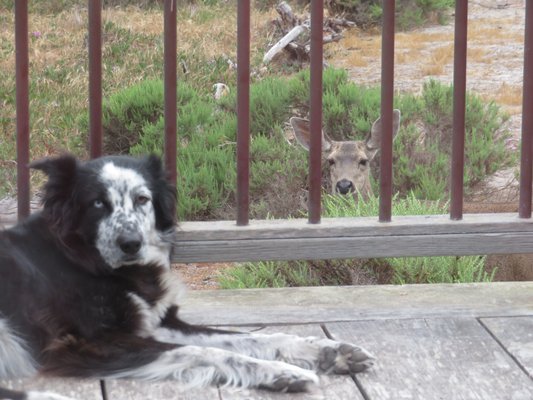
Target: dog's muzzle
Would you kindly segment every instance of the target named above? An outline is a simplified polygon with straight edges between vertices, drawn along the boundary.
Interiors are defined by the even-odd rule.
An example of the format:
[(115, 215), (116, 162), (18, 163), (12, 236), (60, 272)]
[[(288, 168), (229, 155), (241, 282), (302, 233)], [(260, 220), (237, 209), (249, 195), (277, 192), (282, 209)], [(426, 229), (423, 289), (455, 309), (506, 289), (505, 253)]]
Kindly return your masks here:
[(139, 233), (135, 232), (126, 233), (121, 235), (117, 238), (117, 245), (125, 255), (130, 256), (134, 256), (138, 253), (141, 248), (142, 244), (142, 237)]

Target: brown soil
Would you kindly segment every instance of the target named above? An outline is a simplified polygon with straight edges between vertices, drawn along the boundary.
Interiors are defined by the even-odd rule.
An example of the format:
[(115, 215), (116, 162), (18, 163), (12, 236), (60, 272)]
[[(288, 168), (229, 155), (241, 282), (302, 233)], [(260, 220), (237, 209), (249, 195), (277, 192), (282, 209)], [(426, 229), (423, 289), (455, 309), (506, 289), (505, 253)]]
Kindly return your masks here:
[(172, 269), (178, 273), (182, 280), (187, 286), (189, 289), (198, 290), (210, 290), (219, 289), (218, 276), (222, 270), (232, 267), (232, 263), (195, 263), (193, 264), (176, 264), (172, 265)]

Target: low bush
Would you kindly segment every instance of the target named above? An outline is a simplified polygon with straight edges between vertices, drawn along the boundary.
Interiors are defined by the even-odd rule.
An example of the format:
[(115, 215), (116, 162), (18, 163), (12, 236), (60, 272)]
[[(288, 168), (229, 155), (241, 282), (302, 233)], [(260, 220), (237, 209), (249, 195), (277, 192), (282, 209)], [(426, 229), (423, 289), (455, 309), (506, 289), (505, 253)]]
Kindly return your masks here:
[[(491, 281), (494, 275), (494, 271), (489, 274), (484, 270), (485, 256), (473, 256), (459, 257), (451, 256), (449, 257), (423, 257), (347, 260), (301, 261), (245, 263), (224, 271), (218, 280), (223, 289), (292, 286), (308, 286), (370, 284), (454, 283), (480, 282)], [(356, 202), (350, 197), (346, 197), (326, 195), (324, 201), (324, 216), (329, 217), (347, 216), (354, 217), (378, 215), (379, 202), (376, 197)], [(393, 202), (393, 215), (428, 215), (445, 213), (446, 203), (422, 201), (411, 194), (404, 198), (395, 198)]]
[[(183, 219), (233, 218), (233, 202), (235, 194), (235, 175), (236, 99), (235, 90), (217, 102), (208, 93), (201, 93), (183, 81), (178, 86), (178, 159), (180, 183), (179, 217)], [(306, 163), (307, 153), (298, 146), (288, 145), (284, 131), (286, 123), (291, 115), (308, 116), (309, 72), (302, 72), (291, 78), (268, 78), (251, 84), (251, 216), (255, 218), (296, 216), (304, 208), (307, 168)], [(402, 111), (401, 129), (394, 144), (394, 190), (402, 196), (412, 192), (418, 198), (436, 200), (444, 198), (448, 187), (452, 126), (452, 88), (430, 80), (425, 86), (421, 96), (403, 95), (397, 97), (395, 106)], [(114, 148), (105, 147), (114, 152), (129, 152), (138, 154), (163, 151), (163, 87), (161, 81), (145, 81), (117, 93), (104, 103), (104, 130)], [(335, 140), (353, 140), (364, 139), (370, 130), (372, 122), (379, 116), (380, 98), (378, 89), (361, 87), (349, 82), (346, 71), (326, 68), (324, 75), (324, 91), (323, 112), (324, 130)], [(515, 163), (516, 155), (505, 150), (505, 142), (509, 132), (496, 133), (506, 118), (494, 104), (483, 103), (477, 96), (469, 95), (467, 99), (465, 181), (467, 187), (500, 168)], [(374, 174), (379, 171), (379, 159), (373, 165)]]

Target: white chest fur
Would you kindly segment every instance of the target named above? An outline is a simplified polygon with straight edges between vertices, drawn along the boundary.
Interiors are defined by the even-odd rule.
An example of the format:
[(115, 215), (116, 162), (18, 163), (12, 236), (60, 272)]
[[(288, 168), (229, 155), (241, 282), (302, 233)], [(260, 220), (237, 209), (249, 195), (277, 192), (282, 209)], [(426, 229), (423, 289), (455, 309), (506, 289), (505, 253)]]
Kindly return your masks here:
[(164, 291), (163, 296), (153, 305), (149, 303), (140, 296), (132, 292), (128, 293), (131, 300), (137, 308), (141, 321), (140, 328), (137, 334), (142, 337), (148, 337), (153, 336), (156, 329), (160, 327), (161, 321), (165, 316), (168, 310), (171, 306), (178, 305), (180, 300), (183, 298), (186, 291), (186, 288), (177, 275), (169, 271), (161, 276), (161, 285)]

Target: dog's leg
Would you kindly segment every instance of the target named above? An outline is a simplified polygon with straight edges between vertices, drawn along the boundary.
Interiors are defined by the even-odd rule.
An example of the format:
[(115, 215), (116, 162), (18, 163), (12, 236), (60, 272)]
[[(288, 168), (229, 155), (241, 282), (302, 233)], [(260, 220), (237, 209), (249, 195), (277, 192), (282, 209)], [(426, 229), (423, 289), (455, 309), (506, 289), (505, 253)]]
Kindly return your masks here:
[(163, 322), (163, 326), (156, 330), (155, 337), (158, 341), (173, 343), (214, 347), (223, 349), (260, 359), (283, 361), (303, 368), (315, 370), (322, 373), (344, 374), (362, 372), (374, 364), (374, 357), (368, 352), (362, 348), (348, 343), (339, 342), (325, 338), (303, 337), (279, 333), (270, 335), (253, 333), (239, 333), (229, 332), (203, 327), (197, 327), (185, 323), (176, 317), (167, 316)]
[(195, 387), (216, 384), (231, 386), (261, 388), (275, 391), (290, 392), (306, 391), (310, 385), (318, 383), (318, 378), (313, 372), (282, 362), (261, 360), (225, 350), (210, 347), (184, 346), (164, 353), (150, 364), (131, 370), (120, 372), (111, 376), (115, 378), (154, 379), (175, 379), (180, 382)]
[(134, 337), (126, 338), (121, 335), (113, 338), (103, 338), (97, 342), (74, 341), (71, 337), (64, 346), (58, 346), (47, 354), (47, 361), (44, 366), (45, 372), (56, 375), (73, 377), (146, 379), (150, 380), (167, 379), (174, 379), (186, 385), (195, 386), (205, 386), (213, 384), (261, 388), (278, 391), (304, 391), (309, 385), (319, 382), (316, 373), (295, 366), (276, 361), (259, 360), (223, 349), (187, 345), (183, 346), (162, 343), (149, 339)]

